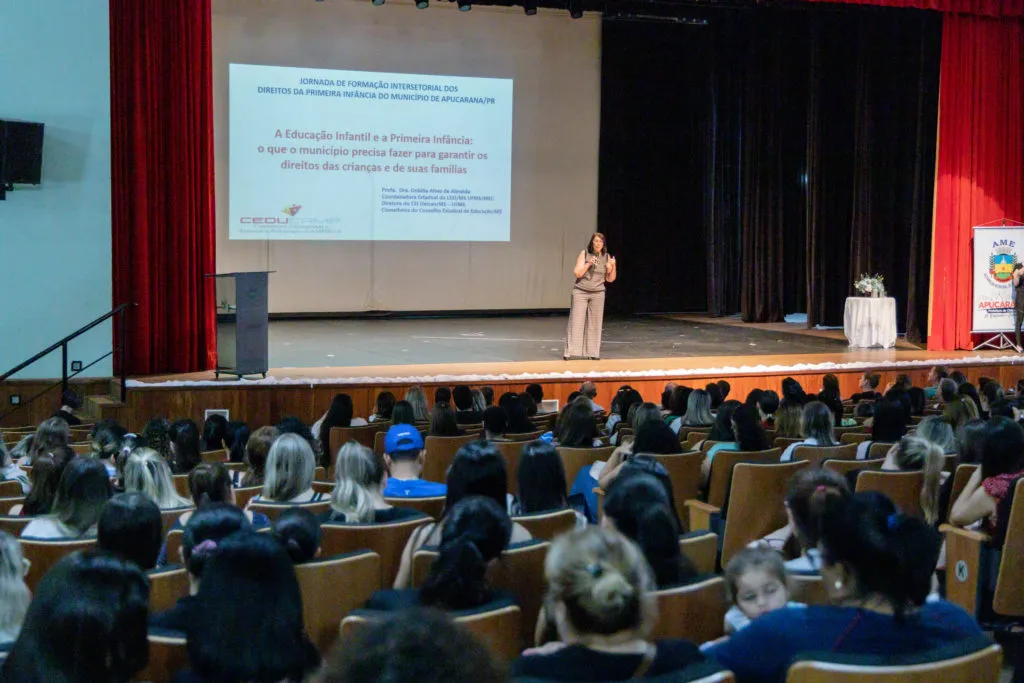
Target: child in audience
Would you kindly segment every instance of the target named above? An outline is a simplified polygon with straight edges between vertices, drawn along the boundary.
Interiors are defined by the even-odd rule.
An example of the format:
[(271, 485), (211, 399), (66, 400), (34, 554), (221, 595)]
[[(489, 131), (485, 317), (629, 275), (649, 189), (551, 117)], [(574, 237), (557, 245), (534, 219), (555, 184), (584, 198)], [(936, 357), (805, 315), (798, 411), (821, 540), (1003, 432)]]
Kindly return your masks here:
[(210, 503), (195, 513), (185, 527), (182, 538), (181, 559), (188, 570), (190, 581), (190, 595), (179, 599), (175, 606), (169, 610), (150, 616), (150, 624), (155, 627), (184, 632), (192, 620), (197, 600), (195, 596), (201, 584), (205, 569), (212, 559), (219, 551), (219, 544), (230, 535), (240, 531), (249, 531), (252, 526), (240, 510), (226, 503)]
[(98, 548), (133, 562), (146, 572), (154, 568), (163, 542), (161, 511), (148, 496), (138, 492), (118, 494), (111, 498), (104, 508), (98, 524)]
[(95, 536), (97, 532), (97, 525), (104, 507), (113, 494), (111, 483), (103, 465), (95, 459), (75, 456), (66, 466), (59, 482), (50, 515), (32, 520), (22, 531), (21, 538), (44, 539), (68, 539)]
[(806, 607), (800, 603), (790, 602), (787, 573), (780, 554), (766, 548), (746, 548), (732, 557), (725, 567), (726, 589), (732, 605), (725, 615), (724, 626), (727, 634), (734, 633), (746, 627), (753, 620), (766, 613), (787, 607)]
[(24, 580), (28, 565), (23, 557), (19, 541), (6, 532), (0, 531), (0, 646), (4, 646), (16, 640), (30, 603), (31, 596)]
[(703, 659), (696, 646), (684, 640), (648, 641), (645, 635), (649, 630), (655, 609), (653, 576), (639, 548), (622, 535), (611, 529), (590, 527), (556, 537), (545, 561), (545, 573), (548, 583), (547, 608), (554, 618), (560, 640), (526, 652), (513, 662), (511, 674), (516, 678), (533, 678), (557, 681), (613, 681), (678, 672)]
[(190, 671), (184, 672), (175, 679), (178, 683), (222, 683), (228, 681), (264, 681), (296, 683), (307, 680), (320, 665), (320, 656), (304, 629), (302, 597), (293, 564), (279, 543), (268, 534), (243, 532), (224, 539), (210, 560), (197, 593), (191, 617), (185, 625)]
[(293, 504), (319, 502), (325, 495), (312, 489), (316, 465), (316, 457), (313, 449), (307, 441), (298, 434), (285, 433), (275, 440), (268, 454), (263, 488), (262, 493), (252, 499), (257, 502), (282, 503)]
[(982, 635), (976, 620), (957, 606), (941, 601), (927, 601), (941, 543), (941, 535), (922, 520), (901, 514), (889, 499), (876, 492), (862, 492), (846, 498), (828, 497), (821, 519), (822, 582), (828, 592), (831, 606), (809, 606), (805, 609), (779, 609), (759, 617), (727, 640), (708, 649), (707, 655), (734, 672), (739, 683), (782, 680), (795, 654), (814, 651), (869, 655), (911, 655)]
[(449, 617), (435, 610), (414, 609), (397, 612), (356, 631), (335, 645), (313, 683), (338, 683), (398, 681), (414, 681), (418, 683), (507, 683), (505, 672), (493, 659), (485, 646), (465, 629), (457, 626)]
[(282, 545), (294, 564), (303, 564), (321, 556), (321, 540), (322, 536), (319, 522), (314, 515), (307, 510), (295, 507), (284, 511), (273, 523), (271, 533)]
[(3, 666), (0, 678), (5, 681), (33, 682), (68, 681), (88, 681), (92, 683), (119, 683), (131, 680), (147, 664), (149, 651), (146, 623), (148, 611), (149, 587), (143, 572), (133, 563), (102, 552), (76, 552), (59, 561), (42, 579), (27, 612), (20, 634)]
[(124, 466), (124, 483), (126, 492), (141, 492), (148, 496), (163, 510), (191, 507), (191, 501), (178, 494), (175, 488), (171, 470), (167, 462), (154, 450), (147, 448), (137, 448), (126, 460)]
[(438, 555), (421, 587), (417, 589), (391, 590), (377, 591), (366, 604), (367, 609), (391, 611), (415, 606), (436, 607), (443, 610), (462, 610), (475, 609), (491, 603), (514, 604), (512, 598), (491, 589), (486, 580), (487, 566), (498, 558), (508, 545), (513, 525), (504, 510), (491, 499), (483, 496), (470, 496), (460, 501), (446, 516), (446, 521), (440, 536)]
[(384, 459), (375, 455), (372, 450), (354, 441), (350, 441), (339, 449), (334, 470), (335, 486), (331, 496), (331, 510), (324, 515), (323, 522), (346, 523), (388, 523), (419, 516), (419, 512), (412, 508), (392, 506), (384, 500), (384, 488), (388, 480)]

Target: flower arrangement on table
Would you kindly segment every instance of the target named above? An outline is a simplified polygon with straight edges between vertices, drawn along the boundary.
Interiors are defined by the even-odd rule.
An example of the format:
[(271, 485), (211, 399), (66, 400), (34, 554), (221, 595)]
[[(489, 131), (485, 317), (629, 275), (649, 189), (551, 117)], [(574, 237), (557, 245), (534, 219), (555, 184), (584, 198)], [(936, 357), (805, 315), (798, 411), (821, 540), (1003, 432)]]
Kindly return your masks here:
[(886, 293), (883, 276), (879, 275), (862, 274), (854, 284), (854, 289), (859, 293), (865, 296), (874, 297), (884, 297)]

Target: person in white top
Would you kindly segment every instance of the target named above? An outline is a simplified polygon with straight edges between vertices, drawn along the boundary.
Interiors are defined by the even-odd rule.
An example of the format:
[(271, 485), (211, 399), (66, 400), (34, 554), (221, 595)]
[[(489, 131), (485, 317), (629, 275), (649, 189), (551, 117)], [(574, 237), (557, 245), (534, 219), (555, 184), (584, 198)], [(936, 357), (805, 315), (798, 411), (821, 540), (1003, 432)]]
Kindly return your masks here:
[(101, 462), (92, 458), (76, 457), (68, 463), (60, 480), (50, 515), (36, 518), (23, 529), (21, 537), (35, 539), (70, 539), (95, 536), (102, 511), (113, 492), (106, 470)]
[(746, 627), (753, 620), (766, 613), (785, 608), (805, 608), (805, 604), (789, 601), (788, 578), (782, 558), (778, 553), (762, 548), (747, 548), (734, 555), (725, 568), (726, 589), (733, 606), (725, 613), (724, 626), (727, 634), (734, 633)]
[(328, 462), (333, 454), (330, 453), (330, 434), (333, 427), (343, 428), (367, 426), (368, 422), (362, 418), (354, 417), (354, 408), (352, 400), (348, 394), (340, 393), (335, 395), (329, 408), (321, 418), (312, 426), (310, 430), (314, 437), (319, 440), (321, 453), (325, 455)]
[(581, 384), (580, 393), (586, 397), (590, 403), (593, 412), (601, 412), (605, 409), (594, 401), (597, 395), (597, 388), (595, 383), (591, 381), (586, 381)]

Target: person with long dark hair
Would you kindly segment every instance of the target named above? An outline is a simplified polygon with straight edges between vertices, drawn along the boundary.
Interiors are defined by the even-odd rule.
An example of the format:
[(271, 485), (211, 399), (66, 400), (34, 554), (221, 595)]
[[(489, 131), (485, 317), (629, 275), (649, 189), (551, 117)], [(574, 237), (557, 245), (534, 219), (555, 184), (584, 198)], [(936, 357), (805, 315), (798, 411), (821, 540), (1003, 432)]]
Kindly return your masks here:
[(218, 412), (210, 415), (205, 419), (202, 430), (202, 451), (207, 452), (221, 450), (225, 447), (228, 420)]
[[(563, 463), (555, 447), (549, 443), (542, 441), (534, 441), (523, 446), (517, 471), (518, 499), (514, 507), (514, 514), (527, 515), (566, 509), (569, 505), (566, 493), (567, 485)], [(577, 511), (577, 528), (586, 525), (586, 518)]]
[(396, 398), (392, 392), (388, 391), (382, 391), (377, 395), (375, 409), (368, 419), (369, 423), (379, 422), (381, 423), (392, 421), (392, 415), (396, 402)]
[(578, 448), (593, 448), (601, 445), (598, 439), (598, 432), (592, 409), (587, 401), (578, 399), (570, 407), (560, 427), (558, 435), (558, 445), (563, 447)]
[(156, 566), (162, 543), (162, 518), (160, 509), (148, 496), (139, 492), (116, 494), (105, 506), (98, 524), (98, 547), (102, 550), (118, 555), (133, 562), (146, 572)]
[(202, 461), (200, 432), (197, 425), (192, 419), (183, 419), (175, 422), (171, 425), (169, 432), (171, 454), (172, 452), (171, 465), (174, 474), (186, 474)]
[(331, 458), (330, 447), (330, 430), (335, 427), (344, 428), (363, 426), (368, 424), (365, 419), (354, 417), (354, 405), (351, 397), (345, 393), (338, 393), (334, 397), (330, 406), (323, 416), (310, 428), (312, 435), (318, 439), (319, 447), (319, 454), (323, 454), (329, 462)]
[(606, 283), (613, 283), (617, 276), (617, 265), (615, 257), (608, 255), (605, 236), (601, 233), (593, 233), (586, 248), (578, 255), (573, 271), (575, 283), (572, 291), (570, 313), (563, 356), (564, 360), (575, 358), (599, 359)]
[(95, 536), (98, 523), (104, 507), (114, 493), (105, 469), (100, 462), (92, 458), (76, 457), (67, 464), (59, 481), (50, 514), (33, 520), (23, 530), (20, 537), (34, 539), (68, 539)]
[(250, 435), (250, 431), (248, 425), (242, 421), (231, 421), (227, 423), (225, 434), (225, 446), (229, 451), (228, 458), (229, 462), (236, 463), (243, 463), (245, 458), (246, 448)]
[(780, 609), (761, 616), (726, 641), (711, 647), (705, 653), (733, 672), (739, 682), (782, 681), (794, 655), (801, 652), (826, 651), (839, 654), (894, 655), (917, 653), (983, 635), (974, 617), (949, 602), (928, 600), (942, 536), (923, 520), (901, 514), (890, 500), (877, 492), (861, 492), (848, 497), (828, 496), (821, 515), (820, 537), (822, 582), (829, 594), (831, 605)]

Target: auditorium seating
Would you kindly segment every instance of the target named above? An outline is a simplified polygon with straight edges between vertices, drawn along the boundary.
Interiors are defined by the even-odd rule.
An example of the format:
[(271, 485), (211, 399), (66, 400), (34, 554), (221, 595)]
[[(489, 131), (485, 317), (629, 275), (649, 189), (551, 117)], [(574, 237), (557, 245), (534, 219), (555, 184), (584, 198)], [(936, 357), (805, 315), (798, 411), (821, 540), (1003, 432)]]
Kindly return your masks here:
[(219, 449), (211, 451), (205, 451), (201, 453), (202, 461), (206, 463), (223, 463), (227, 461), (229, 456), (229, 452), (228, 449)]
[(385, 498), (385, 501), (392, 506), (412, 508), (434, 519), (440, 519), (444, 512), (446, 500), (445, 496), (431, 497)]
[(0, 484), (0, 500), (8, 498), (14, 498), (23, 496), (21, 484), (17, 480), (1, 481)]
[(377, 579), (381, 574), (381, 559), (375, 552), (364, 550), (339, 556), (316, 560), (296, 566), (295, 570), (302, 596), (304, 620), (307, 633), (321, 653), (326, 653), (337, 639), (341, 620), (352, 610), (362, 607), (378, 587)]
[(766, 464), (779, 463), (782, 451), (779, 447), (767, 450), (754, 452), (732, 451), (720, 451), (716, 453), (712, 462), (708, 483), (707, 504), (719, 508), (725, 507), (734, 465), (743, 462)]
[(254, 512), (259, 512), (265, 515), (273, 522), (285, 510), (295, 507), (307, 510), (315, 516), (320, 516), (330, 511), (330, 500), (324, 501), (294, 504), (290, 503), (279, 503), (250, 501), (248, 509)]
[(151, 614), (165, 611), (173, 608), (179, 599), (188, 595), (190, 588), (189, 576), (186, 568), (180, 565), (172, 564), (164, 568), (152, 570), (146, 573), (150, 584), (150, 595), (149, 602)]
[(380, 557), (380, 571), (379, 588), (390, 588), (393, 584), (399, 568), (404, 547), (415, 530), (432, 519), (424, 515), (419, 517), (383, 524), (348, 524), (326, 523), (321, 526), (322, 535), (321, 546), (323, 556), (341, 555), (363, 549), (373, 550)]
[(862, 460), (827, 460), (822, 464), (823, 468), (831, 470), (845, 476), (849, 473), (864, 470), (881, 470), (885, 460), (883, 457), (878, 459)]
[(527, 442), (521, 441), (496, 441), (491, 444), (496, 447), (501, 454), (505, 462), (507, 475), (507, 489), (509, 494), (518, 495), (518, 466), (522, 450)]
[(261, 494), (263, 487), (261, 486), (254, 486), (250, 487), (243, 487), (235, 488), (233, 491), (235, 498), (236, 504), (239, 508), (244, 509), (248, 506), (249, 502), (256, 496)]
[(922, 516), (921, 501), (921, 491), (924, 480), (924, 475), (922, 471), (901, 472), (864, 470), (857, 478), (856, 491), (875, 491), (883, 494), (890, 498), (897, 507), (905, 514), (918, 517)]
[(607, 462), (616, 448), (612, 446), (606, 446), (594, 448), (572, 448), (559, 446), (557, 450), (562, 461), (566, 477), (567, 495), (579, 471), (585, 467), (589, 467), (599, 460)]
[(137, 682), (171, 683), (177, 673), (187, 668), (188, 657), (187, 652), (187, 641), (184, 635), (166, 631), (150, 632), (148, 636), (149, 646), (149, 660), (147, 666), (132, 679)]
[(966, 486), (971, 477), (980, 465), (973, 464), (958, 465), (953, 475), (953, 482), (951, 486), (951, 490), (948, 508), (940, 513), (940, 520), (944, 521), (948, 521), (948, 516), (953, 504), (957, 499)]
[(663, 455), (653, 455), (654, 459), (667, 469), (672, 486), (677, 515), (684, 526), (688, 525), (688, 517), (685, 501), (699, 497), (701, 482), (701, 469), (705, 456), (704, 452), (696, 451), (686, 453)]
[(60, 560), (67, 555), (79, 550), (85, 550), (95, 547), (97, 539), (93, 538), (70, 540), (49, 540), (20, 538), (23, 555), (31, 564), (25, 578), (25, 583), (34, 594), (43, 576)]
[(184, 506), (171, 509), (161, 510), (162, 522), (162, 535), (165, 538), (178, 519), (186, 512), (194, 511), (194, 506)]
[(20, 536), (24, 528), (32, 521), (32, 517), (27, 517), (11, 515), (0, 515), (0, 531), (3, 531), (16, 537)]
[(365, 426), (351, 427), (332, 427), (329, 436), (330, 459), (333, 461), (341, 447), (346, 443), (353, 440), (369, 448), (374, 448), (377, 433), (386, 433), (387, 429), (391, 426), (391, 422), (376, 422)]
[(716, 533), (708, 531), (692, 531), (681, 536), (679, 543), (681, 553), (691, 561), (699, 574), (713, 574), (716, 569), (717, 558), (719, 546), (719, 537)]
[(650, 636), (655, 639), (682, 638), (700, 643), (715, 639), (723, 635), (725, 613), (728, 609), (724, 579), (720, 577), (711, 577), (696, 583), (655, 591), (658, 609), (658, 617)]
[(571, 531), (575, 528), (577, 517), (573, 509), (564, 509), (556, 511), (527, 515), (521, 515), (513, 517), (513, 521), (525, 527), (534, 539), (552, 540), (558, 535)]
[(857, 444), (845, 444), (839, 446), (825, 447), (802, 445), (793, 449), (792, 460), (805, 460), (813, 470), (820, 468), (825, 460), (831, 459), (846, 460), (855, 460), (857, 452)]
[(442, 482), (446, 480), (447, 472), (459, 448), (464, 444), (479, 440), (479, 434), (468, 434), (461, 436), (449, 437), (427, 436), (424, 445), (424, 464), (421, 478), (428, 481)]

